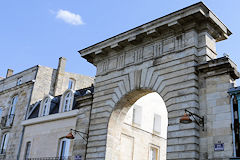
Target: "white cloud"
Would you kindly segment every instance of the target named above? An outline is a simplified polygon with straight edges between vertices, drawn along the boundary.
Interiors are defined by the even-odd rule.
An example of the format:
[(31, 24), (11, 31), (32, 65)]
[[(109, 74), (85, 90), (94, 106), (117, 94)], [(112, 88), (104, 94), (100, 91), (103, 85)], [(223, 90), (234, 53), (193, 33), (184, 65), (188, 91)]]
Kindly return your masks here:
[(74, 25), (81, 25), (85, 23), (83, 22), (80, 15), (72, 13), (72, 12), (65, 10), (60, 9), (57, 13), (56, 18), (60, 19), (67, 23)]

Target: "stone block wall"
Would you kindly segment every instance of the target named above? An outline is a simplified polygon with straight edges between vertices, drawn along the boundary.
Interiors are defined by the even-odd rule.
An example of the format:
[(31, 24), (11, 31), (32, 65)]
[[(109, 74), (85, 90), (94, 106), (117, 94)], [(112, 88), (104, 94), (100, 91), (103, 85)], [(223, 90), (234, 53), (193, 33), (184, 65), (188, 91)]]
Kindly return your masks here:
[[(18, 96), (18, 98), (15, 109), (13, 123), (11, 127), (1, 127), (0, 134), (0, 142), (2, 139), (2, 137), (4, 133), (8, 132), (9, 134), (9, 138), (8, 140), (6, 154), (2, 156), (7, 160), (17, 159), (17, 157), (19, 150), (19, 146), (22, 133), (23, 127), (20, 122), (24, 119), (31, 95), (34, 83), (36, 72), (37, 74), (37, 66), (36, 66), (19, 73), (18, 73), (0, 81), (0, 106), (3, 109), (1, 117), (4, 117), (8, 115), (10, 107), (12, 102), (12, 98), (15, 96)], [(17, 82), (18, 78), (22, 78), (22, 84), (18, 85), (17, 86)]]
[[(233, 72), (236, 68), (235, 64), (232, 63), (227, 57), (223, 57), (218, 59), (212, 60), (206, 63), (199, 66), (199, 84), (200, 115), (204, 117), (204, 131), (200, 131), (200, 159), (227, 159), (233, 156), (232, 132), (231, 125), (232, 122), (231, 117), (231, 112), (230, 97), (227, 91), (234, 86), (234, 81), (237, 77)], [(223, 142), (224, 146), (224, 151), (214, 151), (214, 144), (218, 144)]]
[[(90, 113), (92, 102), (92, 95), (86, 95), (88, 96), (80, 97), (77, 99), (76, 100), (77, 105), (76, 105), (79, 109), (79, 113), (77, 117), (75, 129), (84, 133), (88, 134), (89, 132), (89, 126), (90, 118)], [(82, 160), (85, 160), (86, 148), (87, 143), (82, 137), (77, 134), (76, 135), (74, 140), (73, 149), (73, 156), (81, 156), (82, 158)], [(79, 133), (84, 137), (87, 141), (87, 136), (83, 134)]]

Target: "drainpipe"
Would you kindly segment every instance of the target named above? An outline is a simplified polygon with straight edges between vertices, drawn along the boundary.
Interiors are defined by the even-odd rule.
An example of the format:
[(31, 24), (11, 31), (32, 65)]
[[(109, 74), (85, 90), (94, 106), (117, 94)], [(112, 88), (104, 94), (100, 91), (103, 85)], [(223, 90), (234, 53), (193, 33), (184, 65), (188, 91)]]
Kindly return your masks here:
[[(239, 93), (235, 96), (237, 97), (238, 105), (238, 119), (239, 123), (237, 124), (240, 124), (240, 94)], [(240, 138), (240, 133), (239, 135), (239, 140)], [(240, 132), (240, 129), (239, 130)]]
[[(24, 118), (24, 120), (26, 120), (28, 109), (30, 105), (32, 96), (33, 89), (34, 85), (37, 75), (39, 67), (38, 65), (37, 68), (34, 80), (32, 80), (33, 84), (32, 85), (31, 91), (28, 103), (26, 111)], [(20, 142), (18, 148), (17, 156), (17, 160), (21, 159), (20, 158), (21, 149), (24, 135), (25, 127), (24, 125), (21, 133)]]
[[(89, 117), (88, 127), (87, 134), (87, 139), (85, 147), (85, 151), (84, 160), (86, 160), (87, 150), (87, 148), (89, 136), (90, 124), (92, 111), (93, 103), (93, 91), (91, 91), (91, 101), (92, 99), (91, 103)], [(93, 85), (92, 86), (93, 88)]]
[(231, 115), (232, 119), (232, 129), (233, 143), (233, 156), (236, 157), (236, 151), (235, 136), (234, 121), (234, 116), (233, 103), (234, 95), (232, 95), (231, 98), (231, 111), (232, 117)]

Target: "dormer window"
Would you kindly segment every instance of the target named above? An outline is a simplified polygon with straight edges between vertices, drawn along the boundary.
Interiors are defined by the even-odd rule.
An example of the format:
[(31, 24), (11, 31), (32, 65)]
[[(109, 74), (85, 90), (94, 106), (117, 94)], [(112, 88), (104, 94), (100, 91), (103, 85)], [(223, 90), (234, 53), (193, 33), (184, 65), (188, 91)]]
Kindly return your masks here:
[(49, 113), (50, 104), (49, 106), (50, 102), (49, 104), (50, 100), (49, 98), (45, 98), (44, 103), (43, 101), (42, 115), (43, 116), (45, 116), (49, 114)]
[(53, 98), (51, 95), (46, 95), (41, 102), (40, 107), (40, 109), (38, 115), (39, 117), (44, 116), (45, 116), (49, 115), (50, 111), (51, 102)]
[(76, 80), (70, 79), (69, 78), (68, 89), (72, 89), (73, 90), (74, 89), (75, 81)]
[(16, 86), (17, 85), (23, 84), (22, 83), (22, 77), (20, 78), (18, 78)]
[(65, 96), (64, 98), (63, 111), (64, 112), (66, 112), (70, 110), (70, 107), (72, 99), (72, 92), (68, 92)]

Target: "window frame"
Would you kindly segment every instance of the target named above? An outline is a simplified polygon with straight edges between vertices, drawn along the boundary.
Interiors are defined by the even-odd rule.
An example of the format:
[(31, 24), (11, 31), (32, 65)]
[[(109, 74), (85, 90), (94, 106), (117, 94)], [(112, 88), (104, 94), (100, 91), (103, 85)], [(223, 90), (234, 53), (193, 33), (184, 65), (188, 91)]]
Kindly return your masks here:
[[(74, 90), (75, 86), (75, 81), (76, 83), (75, 79), (71, 78), (70, 78), (68, 82), (68, 89)], [(71, 85), (70, 86), (70, 84), (71, 84)]]
[[(160, 160), (160, 147), (158, 146), (156, 146), (152, 144), (150, 144), (149, 149), (149, 151), (148, 160)], [(153, 159), (152, 155), (152, 151), (153, 149), (157, 151), (155, 157), (156, 155), (156, 159)]]
[[(28, 141), (26, 144), (24, 156), (24, 160), (28, 160), (30, 157), (31, 149), (31, 141)], [(30, 145), (30, 146), (28, 145), (29, 143)]]
[[(53, 98), (51, 95), (48, 95), (44, 96), (44, 97), (41, 102), (40, 107), (39, 114), (38, 112), (38, 117), (41, 117), (49, 115), (50, 113), (51, 102)], [(46, 103), (44, 102), (48, 99), (47, 105), (47, 109), (46, 113), (48, 114), (44, 115), (43, 116), (44, 107)]]
[(66, 111), (71, 111), (73, 106), (74, 97), (75, 91), (70, 89), (67, 90), (62, 94), (59, 108), (59, 113), (60, 113), (64, 112), (64, 105), (66, 105), (66, 103), (65, 99), (68, 93), (71, 92), (71, 96), (69, 97), (71, 97), (69, 102), (70, 106), (69, 104), (69, 109)]
[(17, 86), (22, 84), (22, 77), (19, 77), (17, 80), (16, 86), (17, 84)]
[[(67, 92), (65, 96), (64, 95), (63, 103), (64, 101), (63, 105), (62, 112), (67, 112), (71, 110), (72, 95), (72, 92)], [(64, 106), (68, 105), (67, 106), (67, 107)]]
[(44, 99), (43, 102), (41, 113), (41, 116), (45, 116), (49, 115), (50, 107), (51, 99), (48, 97)]
[(135, 104), (133, 108), (132, 121), (133, 126), (134, 125), (141, 126), (142, 120), (142, 106), (136, 105)]
[[(61, 158), (66, 158), (70, 156), (70, 149), (71, 143), (70, 139), (65, 138), (61, 138), (59, 143), (58, 152), (58, 156), (61, 160)], [(63, 151), (63, 147), (62, 146), (63, 142), (65, 142), (64, 152), (61, 151)]]
[(6, 152), (8, 142), (9, 136), (9, 132), (7, 132), (3, 134), (2, 137), (0, 149), (0, 154), (5, 154)]
[(156, 133), (161, 134), (161, 126), (162, 128), (161, 121), (162, 119), (161, 115), (157, 114), (154, 114), (153, 127), (153, 132)]
[(3, 111), (4, 107), (0, 106), (0, 119), (2, 117), (3, 113)]
[[(16, 114), (15, 113), (16, 105), (18, 101), (18, 95), (16, 95), (12, 97), (11, 101), (11, 105), (9, 109), (8, 116)], [(14, 109), (14, 110), (13, 111), (13, 109)]]

